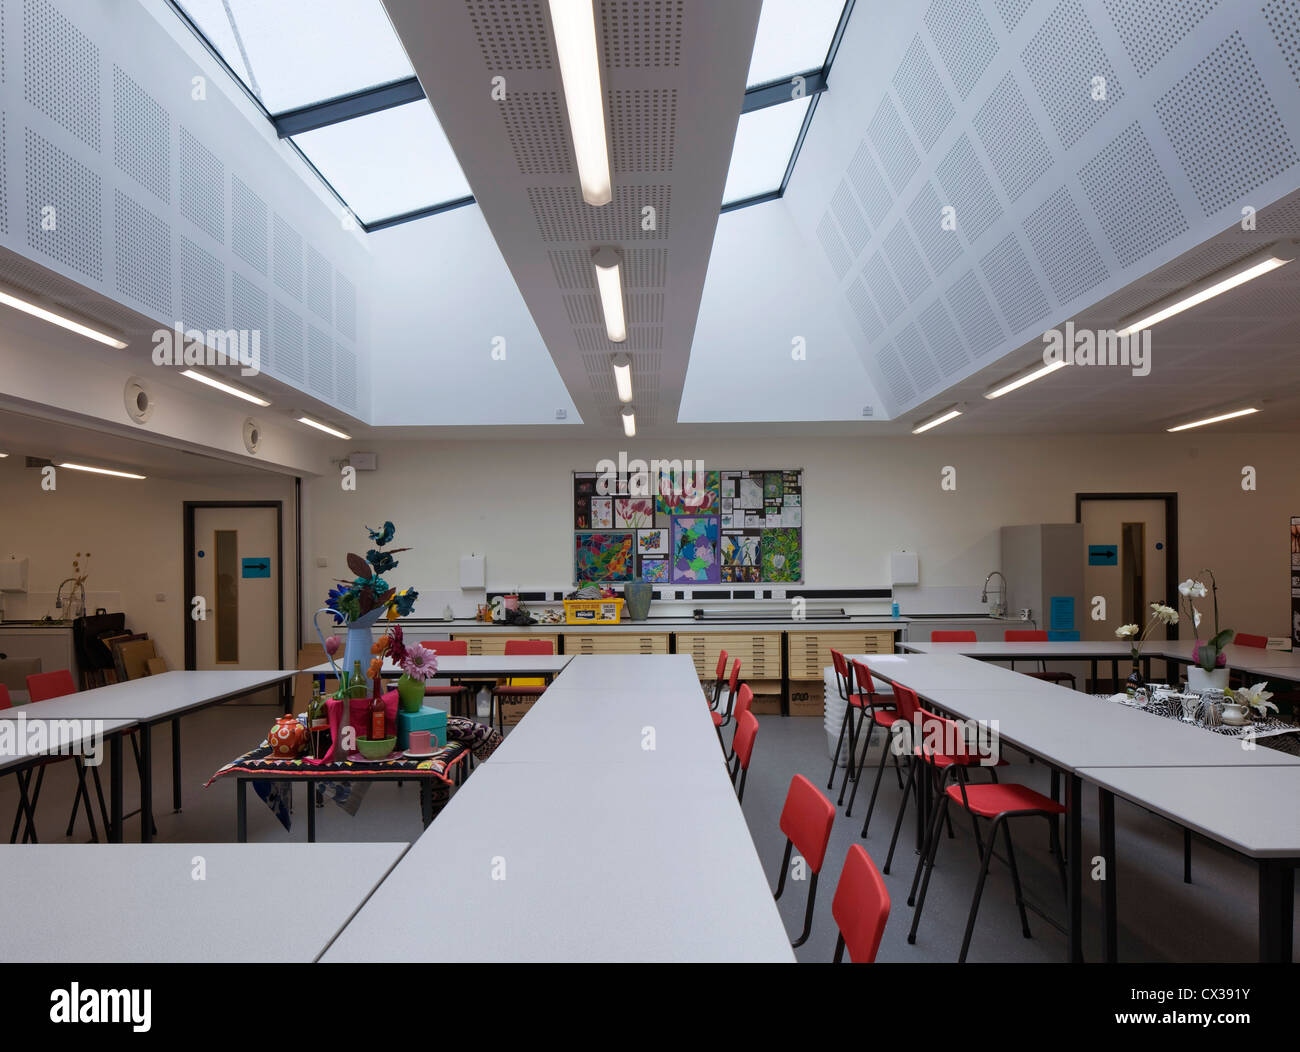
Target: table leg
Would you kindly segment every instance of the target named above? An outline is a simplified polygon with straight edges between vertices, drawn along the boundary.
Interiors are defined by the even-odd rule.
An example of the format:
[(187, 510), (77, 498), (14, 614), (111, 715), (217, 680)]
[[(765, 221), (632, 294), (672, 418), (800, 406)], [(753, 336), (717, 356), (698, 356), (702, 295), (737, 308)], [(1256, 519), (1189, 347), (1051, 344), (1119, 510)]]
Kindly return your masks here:
[(174, 813), (180, 813), (182, 806), (181, 781), (181, 744), (180, 717), (171, 720), (172, 740), (172, 765), (173, 799)]
[(110, 738), (110, 819), (111, 827), (108, 839), (114, 843), (121, 843), (123, 839), (124, 808), (123, 795), (124, 776), (123, 765), (123, 734), (119, 732)]
[(237, 793), (236, 815), (237, 821), (237, 843), (247, 843), (247, 781), (238, 777), (236, 781)]
[(1260, 859), (1259, 864), (1259, 901), (1258, 905), (1259, 945), (1259, 959), (1261, 963), (1290, 963), (1292, 958), (1292, 940), (1294, 901), (1294, 859)]
[(1188, 884), (1192, 884), (1191, 863), (1192, 835), (1190, 829), (1184, 827), (1183, 834), (1184, 860), (1184, 883)]
[(1098, 659), (1094, 657), (1090, 659), (1090, 667), (1092, 691), (1096, 693), (1099, 689), (1098, 680)]
[(423, 825), (426, 829), (433, 821), (433, 791), (432, 782), (427, 778), (421, 778), (420, 783), (420, 800)]
[(1100, 836), (1100, 847), (1104, 865), (1104, 878), (1102, 886), (1104, 954), (1104, 960), (1109, 964), (1117, 963), (1117, 883), (1114, 814), (1114, 794), (1099, 787), (1098, 794)]
[(316, 783), (308, 778), (307, 783), (307, 843), (312, 844), (316, 843)]
[(21, 843), (27, 841), (28, 830), (34, 828), (34, 809), (28, 791), (31, 781), (31, 768), (24, 771), (19, 771), (16, 776), (20, 796), (18, 810), (15, 821), (11, 842), (16, 842), (20, 828), (23, 834)]
[(1066, 779), (1066, 834), (1067, 896), (1068, 900), (1067, 923), (1068, 957), (1071, 963), (1082, 963), (1082, 848), (1081, 839), (1082, 780), (1078, 775), (1071, 773)]
[(138, 737), (140, 753), (140, 805), (141, 843), (152, 843), (152, 806), (153, 796), (152, 773), (152, 726), (146, 723), (141, 723), (138, 728)]
[(1118, 659), (1112, 659), (1111, 663), (1112, 679), (1112, 693), (1120, 692), (1121, 688), (1118, 676), (1119, 666)]

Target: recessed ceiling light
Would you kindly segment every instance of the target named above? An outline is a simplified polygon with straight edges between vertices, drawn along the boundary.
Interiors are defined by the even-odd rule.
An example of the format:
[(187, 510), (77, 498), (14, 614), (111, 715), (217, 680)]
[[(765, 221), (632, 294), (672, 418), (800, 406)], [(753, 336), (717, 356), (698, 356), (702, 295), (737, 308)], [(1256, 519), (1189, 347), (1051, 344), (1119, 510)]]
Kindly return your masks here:
[(592, 0), (548, 0), (558, 59), (583, 198), (589, 205), (603, 206), (611, 200), (612, 192), (594, 13)]
[(1045, 364), (1037, 364), (986, 391), (984, 395), (985, 399), (994, 399), (1000, 397), (1025, 385), (1046, 376), (1068, 364), (1064, 359)]
[(0, 289), (0, 302), (28, 314), (88, 338), (118, 349), (123, 349), (127, 346), (126, 342), (114, 336), (94, 328), (7, 291)]
[(632, 364), (630, 356), (624, 353), (613, 355), (611, 362), (614, 373), (617, 396), (621, 403), (630, 403), (633, 398), (632, 380), (631, 371)]
[(920, 434), (962, 415), (961, 409), (954, 405), (944, 410), (913, 428), (912, 434)]
[(96, 467), (69, 462), (58, 463), (58, 467), (73, 470), (129, 479), (144, 480), (146, 476), (139, 474)]
[(346, 440), (351, 439), (350, 435), (314, 419), (304, 415), (299, 415), (298, 421), (335, 437)]
[(1210, 417), (1168, 428), (1167, 432), (1177, 432), (1253, 414), (1258, 412), (1257, 408), (1251, 407)]
[(635, 415), (632, 407), (626, 407), (621, 414), (624, 432), (626, 437), (635, 437), (636, 429)]
[(181, 375), (195, 380), (233, 396), (263, 407), (270, 406), (270, 402), (246, 390), (209, 376), (192, 369), (183, 370)]
[(1121, 321), (1118, 333), (1121, 337), (1147, 328), (1286, 264), (1295, 258), (1294, 244), (1279, 242), (1260, 253), (1256, 253), (1229, 267), (1207, 277)]
[(593, 252), (593, 263), (608, 337), (611, 342), (623, 342), (627, 337), (627, 333), (621, 277), (621, 254), (615, 249), (606, 247)]

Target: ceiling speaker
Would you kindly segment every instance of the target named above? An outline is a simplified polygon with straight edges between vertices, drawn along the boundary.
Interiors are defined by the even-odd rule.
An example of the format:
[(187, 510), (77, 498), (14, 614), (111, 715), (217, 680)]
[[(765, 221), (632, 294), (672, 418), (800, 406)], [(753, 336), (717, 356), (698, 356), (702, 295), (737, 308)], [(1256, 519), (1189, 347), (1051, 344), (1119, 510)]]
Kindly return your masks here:
[(124, 403), (127, 414), (135, 423), (142, 424), (147, 422), (154, 410), (154, 402), (151, 391), (141, 379), (132, 376), (127, 382), (124, 388)]
[(243, 443), (248, 453), (256, 454), (259, 450), (262, 439), (261, 425), (254, 419), (250, 417), (243, 420), (242, 431)]

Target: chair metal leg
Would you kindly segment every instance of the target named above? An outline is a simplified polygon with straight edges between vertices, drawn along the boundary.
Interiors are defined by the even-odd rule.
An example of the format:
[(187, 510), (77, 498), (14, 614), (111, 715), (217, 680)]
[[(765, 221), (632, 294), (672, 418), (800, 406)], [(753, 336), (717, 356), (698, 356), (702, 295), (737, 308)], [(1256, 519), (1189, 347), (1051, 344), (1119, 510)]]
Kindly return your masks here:
[(854, 718), (852, 705), (847, 709), (848, 723), (848, 736), (849, 740), (846, 766), (843, 773), (836, 807), (843, 805), (845, 790), (850, 779), (856, 780), (855, 766), (856, 762), (856, 747), (857, 743), (856, 722)]
[(856, 777), (854, 779), (854, 786), (849, 798), (848, 804), (845, 811), (845, 816), (850, 817), (858, 788), (862, 780), (863, 763), (869, 750), (872, 737), (877, 726), (874, 716), (874, 712), (872, 712), (869, 720), (866, 724), (865, 732), (860, 732), (860, 738), (863, 743), (861, 761), (855, 760)]
[(1002, 829), (1007, 847), (1007, 859), (1012, 879), (1014, 895), (1022, 924), (1022, 932), (1025, 938), (1031, 937), (1018, 870), (1008, 823), (1003, 823)]
[[(865, 818), (860, 836), (865, 839), (868, 834), (868, 829), (876, 801), (883, 773), (892, 749), (893, 741), (892, 734), (887, 730), (883, 750), (877, 769), (867, 813)], [(899, 759), (895, 753), (894, 758), (896, 767)]]
[(1191, 861), (1192, 835), (1190, 829), (1184, 828), (1183, 832), (1184, 850), (1184, 874), (1183, 879), (1185, 884), (1192, 884)]
[(74, 832), (76, 818), (81, 805), (84, 799), (86, 811), (90, 822), (92, 841), (98, 842), (90, 804), (89, 795), (85, 782), (85, 768), (83, 758), (74, 755), (73, 760), (77, 775), (77, 787), (74, 793), (74, 802), (67, 829), (65, 833), (65, 838), (71, 838)]
[(842, 962), (845, 946), (845, 942), (842, 932), (837, 937), (837, 941), (832, 963), (838, 964)]
[(980, 901), (994, 851), (997, 831), (997, 824), (1002, 821), (1000, 817), (994, 820), (994, 827), (990, 832), (990, 837), (982, 856), (980, 873), (973, 898), (957, 963), (965, 963), (969, 946), (971, 939)]
[(906, 810), (907, 803), (915, 776), (918, 762), (915, 757), (910, 757), (909, 762), (909, 769), (894, 828), (887, 857), (882, 872), (888, 874)]
[(778, 878), (778, 883), (776, 891), (774, 893), (774, 900), (779, 900), (784, 890), (788, 870), (793, 848), (793, 843), (788, 837)]
[(929, 815), (926, 820), (926, 830), (922, 848), (910, 888), (907, 902), (909, 906), (915, 906), (918, 886), (921, 882), (923, 869), (927, 866), (927, 860), (934, 857), (933, 842), (938, 839), (938, 830), (945, 817), (949, 798), (946, 792), (941, 791), (936, 799)]
[(35, 784), (30, 795), (29, 806), (29, 817), (22, 838), (22, 843), (39, 843), (34, 820), (36, 809), (43, 784), (46, 767), (43, 765), (38, 768)]
[(833, 790), (835, 777), (844, 740), (846, 727), (850, 716), (851, 707), (846, 703), (845, 711), (841, 721), (841, 725), (834, 753), (832, 757), (830, 774), (826, 788), (829, 792)]
[(813, 873), (810, 881), (803, 929), (800, 937), (791, 943), (792, 947), (796, 948), (804, 944), (810, 935), (816, 897), (819, 873)]
[[(929, 839), (928, 850), (919, 863), (917, 873), (922, 876), (919, 895), (916, 900), (912, 922), (907, 938), (908, 944), (915, 944), (917, 930), (928, 890), (928, 886), (933, 870), (938, 844), (941, 839), (938, 835), (940, 813), (946, 813), (950, 797), (944, 794), (934, 821)], [(909, 905), (913, 901), (909, 896)], [(915, 892), (915, 877), (913, 891)]]

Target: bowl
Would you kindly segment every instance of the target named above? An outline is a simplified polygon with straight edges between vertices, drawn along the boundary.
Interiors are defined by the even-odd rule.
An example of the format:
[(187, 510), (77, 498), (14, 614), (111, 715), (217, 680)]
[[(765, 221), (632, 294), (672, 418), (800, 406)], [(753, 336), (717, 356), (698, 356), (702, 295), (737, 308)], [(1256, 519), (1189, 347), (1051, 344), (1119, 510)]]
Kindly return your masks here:
[(394, 736), (383, 739), (358, 738), (356, 742), (357, 751), (366, 759), (375, 760), (383, 759), (395, 750), (397, 738)]

